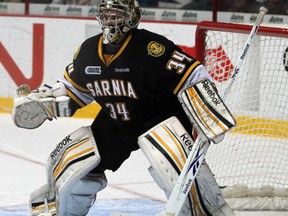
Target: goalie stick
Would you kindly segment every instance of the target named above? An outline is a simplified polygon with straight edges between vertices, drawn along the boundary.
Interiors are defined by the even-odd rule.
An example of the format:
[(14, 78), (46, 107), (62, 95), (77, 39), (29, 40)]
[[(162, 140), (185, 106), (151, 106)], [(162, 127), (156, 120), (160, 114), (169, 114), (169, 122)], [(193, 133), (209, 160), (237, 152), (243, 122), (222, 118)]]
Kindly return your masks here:
[[(203, 135), (199, 134), (187, 159), (179, 177), (177, 181), (166, 205), (164, 209), (160, 214), (162, 216), (177, 216), (180, 212), (193, 183), (196, 176), (200, 168), (201, 163), (203, 162), (208, 149), (210, 144), (209, 142), (205, 142), (206, 140)], [(246, 41), (242, 51), (235, 66), (230, 78), (221, 98), (225, 101), (239, 71), (246, 56), (252, 41), (258, 30), (262, 22), (264, 17), (268, 10), (264, 7), (259, 8), (259, 13), (256, 20)]]

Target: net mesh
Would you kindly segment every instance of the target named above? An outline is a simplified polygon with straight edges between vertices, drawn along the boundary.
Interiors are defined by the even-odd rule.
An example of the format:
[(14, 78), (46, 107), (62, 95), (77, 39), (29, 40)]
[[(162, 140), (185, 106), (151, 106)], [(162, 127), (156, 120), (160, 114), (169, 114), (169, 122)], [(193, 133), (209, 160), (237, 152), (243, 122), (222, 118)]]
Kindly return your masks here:
[[(270, 196), (288, 196), (287, 190), (288, 186), (288, 160), (286, 159), (288, 154), (288, 71), (287, 67), (288, 63), (288, 39), (286, 33), (286, 37), (257, 36), (255, 37), (243, 64), (230, 92), (225, 102), (237, 120), (237, 127), (228, 133), (223, 141), (217, 145), (211, 145), (208, 151), (207, 157), (207, 161), (216, 178), (219, 185), (227, 188), (242, 188), (242, 190), (234, 190), (234, 194), (229, 196), (259, 196), (259, 191), (267, 191), (263, 193)], [(204, 62), (206, 67), (215, 80), (218, 89), (220, 93), (226, 88), (227, 82), (247, 39), (248, 35), (241, 33), (241, 31), (235, 33), (222, 31), (214, 31), (210, 30), (206, 32), (205, 45), (205, 57)]]

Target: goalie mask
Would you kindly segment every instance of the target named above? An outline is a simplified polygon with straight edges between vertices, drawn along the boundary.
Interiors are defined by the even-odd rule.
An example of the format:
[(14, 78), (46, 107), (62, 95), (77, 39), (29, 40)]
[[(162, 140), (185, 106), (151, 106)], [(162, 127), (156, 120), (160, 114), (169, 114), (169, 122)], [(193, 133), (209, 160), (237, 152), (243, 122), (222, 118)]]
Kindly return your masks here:
[(103, 43), (106, 44), (111, 43), (115, 43), (119, 41), (124, 37), (126, 33), (132, 29), (137, 28), (141, 17), (141, 11), (138, 2), (135, 0), (102, 0), (98, 5), (97, 12), (97, 16), (98, 20), (103, 32)]

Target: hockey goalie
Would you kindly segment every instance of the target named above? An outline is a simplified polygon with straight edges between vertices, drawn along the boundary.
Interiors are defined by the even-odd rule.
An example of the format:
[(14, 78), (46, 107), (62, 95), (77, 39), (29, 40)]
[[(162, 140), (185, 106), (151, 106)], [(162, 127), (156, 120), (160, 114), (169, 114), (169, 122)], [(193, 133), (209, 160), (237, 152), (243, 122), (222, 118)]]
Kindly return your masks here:
[[(42, 125), (47, 120), (54, 121), (58, 117), (72, 117), (75, 111), (95, 101), (101, 106), (101, 110), (91, 125), (82, 127), (67, 135), (63, 134), (63, 140), (55, 140), (56, 147), (47, 158), (47, 183), (30, 194), (31, 216), (82, 216), (87, 215), (96, 198), (98, 192), (106, 187), (107, 181), (105, 174), (106, 170), (116, 171), (132, 152), (141, 149), (151, 164), (149, 171), (153, 178), (168, 198), (181, 171), (194, 142), (197, 131), (206, 137), (206, 142), (219, 142), (220, 138), (235, 125), (235, 120), (219, 96), (211, 77), (201, 62), (184, 52), (171, 41), (163, 36), (138, 27), (142, 15), (137, 0), (101, 0), (98, 6), (97, 18), (103, 32), (85, 40), (74, 54), (73, 61), (67, 66), (63, 75), (53, 84), (32, 90), (25, 84), (18, 88), (12, 115), (13, 120), (19, 128), (34, 129)], [(196, 215), (230, 216), (234, 213), (226, 203), (207, 163), (203, 162), (180, 213), (181, 216)]]

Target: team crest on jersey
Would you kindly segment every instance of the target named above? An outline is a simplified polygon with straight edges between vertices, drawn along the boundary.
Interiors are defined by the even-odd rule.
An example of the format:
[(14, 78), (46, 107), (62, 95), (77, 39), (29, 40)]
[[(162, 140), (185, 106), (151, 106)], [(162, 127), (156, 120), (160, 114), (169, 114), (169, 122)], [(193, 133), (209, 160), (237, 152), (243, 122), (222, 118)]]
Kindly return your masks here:
[(99, 66), (87, 66), (85, 69), (85, 73), (89, 75), (100, 75), (101, 73), (101, 67)]
[(163, 55), (165, 51), (165, 46), (155, 41), (151, 41), (148, 45), (147, 50), (148, 48), (148, 54), (154, 57), (159, 57)]

